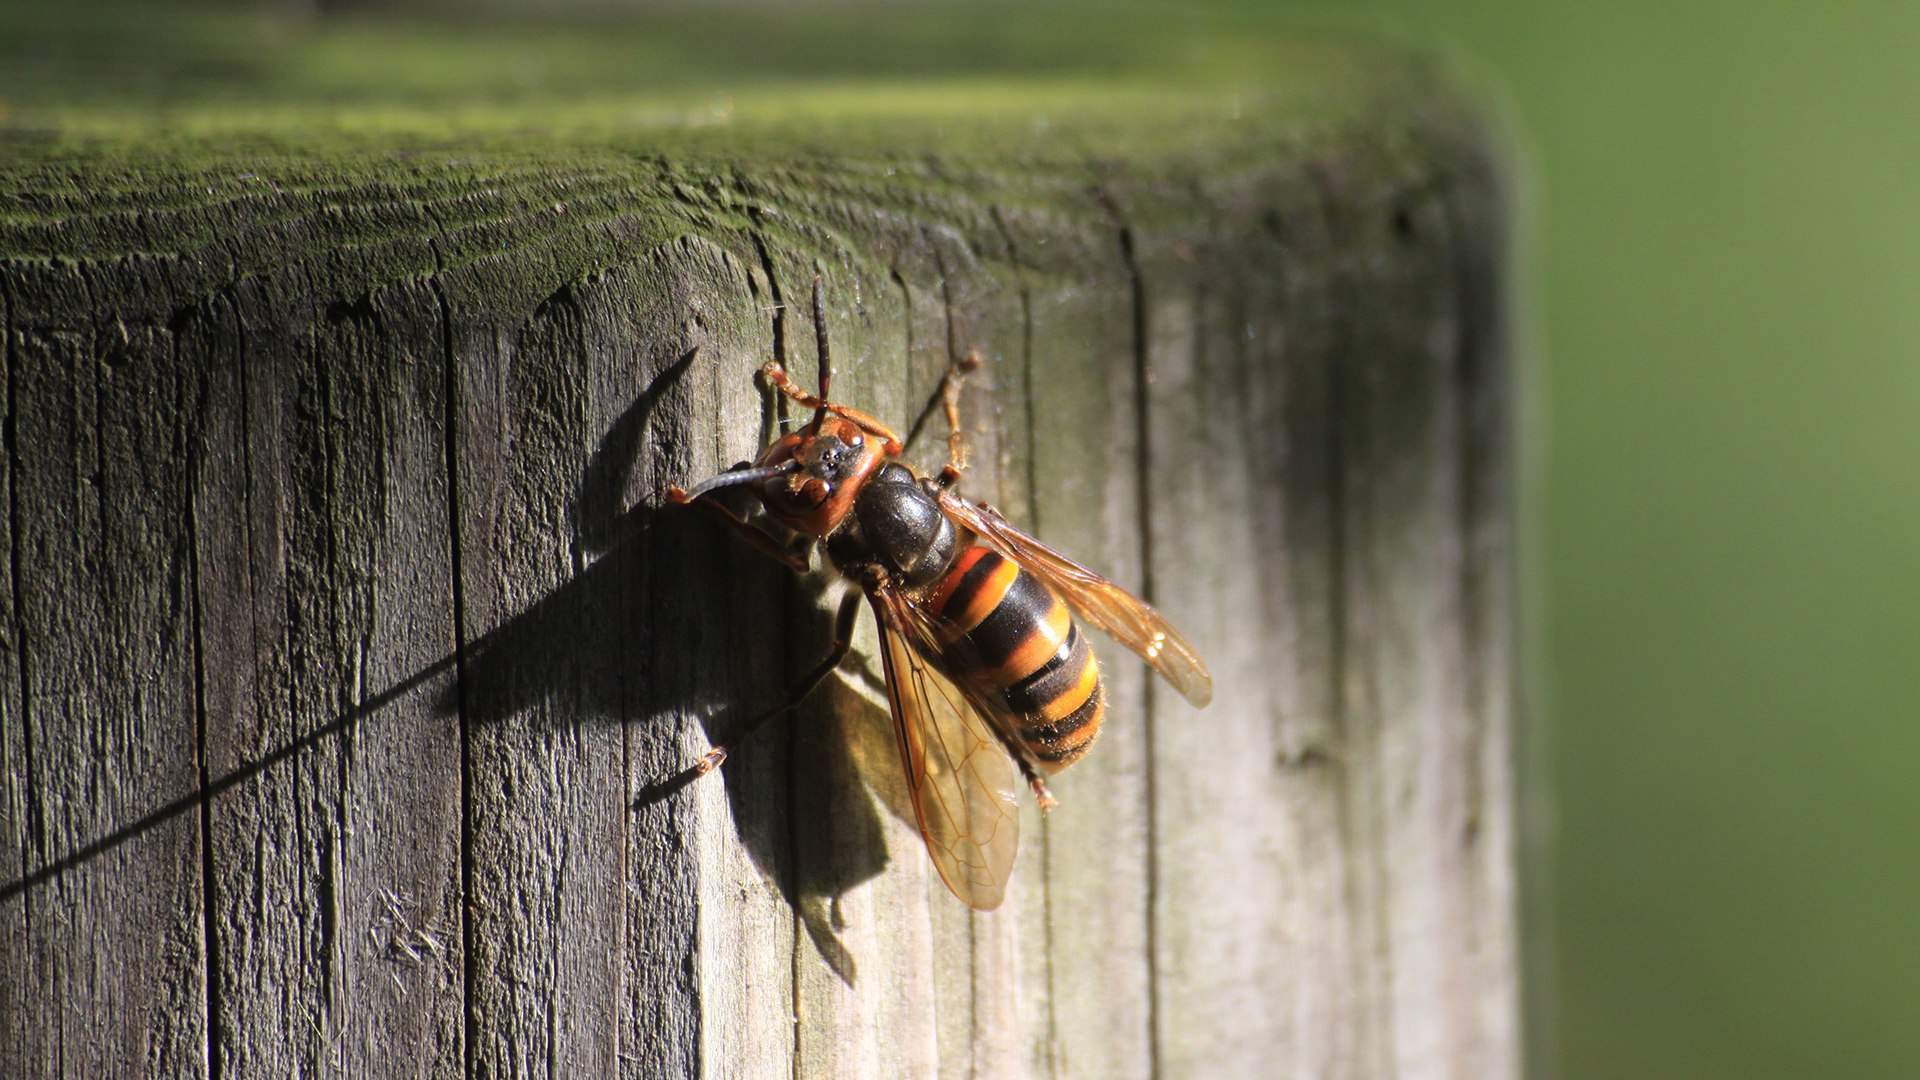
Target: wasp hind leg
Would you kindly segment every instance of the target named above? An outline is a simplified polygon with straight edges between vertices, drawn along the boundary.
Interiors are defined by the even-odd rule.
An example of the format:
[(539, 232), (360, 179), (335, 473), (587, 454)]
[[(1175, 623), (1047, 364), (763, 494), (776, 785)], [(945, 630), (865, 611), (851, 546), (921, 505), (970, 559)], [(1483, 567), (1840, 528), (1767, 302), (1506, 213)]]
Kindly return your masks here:
[(1060, 802), (1052, 793), (1022, 746), (1013, 738), (996, 728), (995, 732), (1010, 756), (1018, 766), (1035, 796), (1039, 807), (1043, 814), (1057, 808)]
[(1030, 787), (1043, 814), (1057, 808), (1059, 803), (1041, 777), (1022, 755), (1015, 755), (1015, 759), (1018, 763)]
[(695, 777), (710, 772), (724, 762), (729, 753), (766, 723), (800, 704), (844, 659), (850, 650), (852, 634), (863, 593), (850, 589), (843, 600), (836, 618), (834, 638), (829, 654), (815, 667), (789, 689), (777, 703), (751, 718), (736, 731), (703, 755), (692, 767), (691, 771)]

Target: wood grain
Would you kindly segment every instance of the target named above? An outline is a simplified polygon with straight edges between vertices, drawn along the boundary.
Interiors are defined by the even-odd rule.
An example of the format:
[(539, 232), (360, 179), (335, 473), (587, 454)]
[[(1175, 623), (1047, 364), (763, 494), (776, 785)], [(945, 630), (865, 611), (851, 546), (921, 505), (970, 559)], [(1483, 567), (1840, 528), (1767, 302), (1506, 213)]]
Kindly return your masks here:
[[(151, 310), (171, 308), (170, 282), (156, 273), (125, 319), (100, 315), (107, 283), (80, 266), (47, 267), (9, 281), (15, 610), (14, 637), (20, 687), (28, 865), (44, 864), (153, 806), (193, 790), (200, 783), (190, 485), (197, 371), (174, 347), (171, 327), (151, 321)], [(97, 1076), (124, 1069), (160, 1077), (203, 1074), (208, 1038), (201, 819), (181, 814), (150, 829), (141, 843), (106, 851), (18, 899), (24, 932), (6, 970), (31, 1015), (15, 1053), (28, 1075)]]
[[(1479, 115), (1416, 71), (1332, 111), (1321, 100), (1168, 116), (833, 122), (310, 158), (251, 159), (245, 185), (219, 156), (172, 161), (140, 147), (0, 168), (8, 509), (0, 611), (0, 1071), (9, 1076), (875, 1077), (1511, 1077), (1518, 1071), (1507, 654), (1507, 386), (1500, 161)], [(838, 399), (909, 431), (957, 356), (984, 357), (962, 400), (972, 461), (962, 490), (1160, 606), (1212, 663), (1216, 700), (1196, 712), (1114, 643), (1097, 642), (1111, 705), (1099, 746), (1054, 782), (1058, 811), (1024, 810), (1022, 854), (1004, 907), (977, 914), (949, 896), (923, 854), (884, 703), (870, 613), (842, 672), (699, 780), (684, 771), (826, 653), (842, 584), (766, 560), (704, 517), (660, 509), (660, 493), (751, 458), (795, 413), (753, 377), (772, 358), (810, 387), (819, 376), (810, 288), (821, 277)], [(929, 471), (946, 458), (937, 408), (909, 455)]]

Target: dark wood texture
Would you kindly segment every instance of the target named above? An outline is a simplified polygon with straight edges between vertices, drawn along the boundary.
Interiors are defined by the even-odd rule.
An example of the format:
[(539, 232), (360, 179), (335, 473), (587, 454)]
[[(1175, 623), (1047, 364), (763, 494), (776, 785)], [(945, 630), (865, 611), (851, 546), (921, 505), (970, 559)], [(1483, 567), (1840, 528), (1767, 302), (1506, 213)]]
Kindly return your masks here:
[[(8, 560), (0, 561), (0, 1075), (26, 1077), (544, 1076), (713, 1077), (1514, 1077), (1518, 1055), (1507, 653), (1509, 393), (1502, 306), (1504, 222), (1498, 151), (1474, 110), (1418, 63), (1260, 102), (1196, 95), (1180, 110), (1105, 103), (1007, 117), (819, 120), (466, 145), (371, 136), (338, 150), (79, 144), (0, 157)], [(1111, 642), (1100, 647), (1112, 709), (1099, 747), (1055, 783), (1063, 807), (1044, 820), (1028, 805), (1019, 868), (1002, 910), (974, 914), (948, 895), (922, 853), (893, 745), (868, 616), (844, 671), (702, 781), (674, 777), (825, 652), (838, 585), (789, 573), (693, 514), (658, 510), (660, 492), (753, 456), (789, 412), (751, 377), (777, 357), (811, 385), (817, 368), (808, 289), (823, 274), (839, 399), (907, 428), (956, 354), (988, 358), (963, 400), (974, 457), (965, 490), (1160, 606), (1211, 661), (1217, 698), (1198, 713)], [(937, 416), (913, 456), (940, 461)]]

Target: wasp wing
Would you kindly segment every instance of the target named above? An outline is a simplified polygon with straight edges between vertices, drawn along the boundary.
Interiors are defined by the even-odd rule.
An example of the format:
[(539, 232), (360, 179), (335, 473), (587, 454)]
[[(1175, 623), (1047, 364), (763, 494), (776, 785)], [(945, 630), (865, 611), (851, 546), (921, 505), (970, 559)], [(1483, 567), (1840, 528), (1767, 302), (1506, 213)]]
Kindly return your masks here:
[(1016, 528), (990, 506), (968, 502), (948, 493), (941, 493), (940, 504), (948, 515), (975, 532), (990, 546), (1056, 588), (1078, 613), (1141, 657), (1197, 708), (1206, 706), (1212, 698), (1212, 678), (1197, 651), (1151, 605)]
[(935, 654), (930, 633), (908, 601), (883, 587), (868, 593), (881, 629), (883, 663), (892, 712), (906, 776), (928, 853), (947, 886), (968, 906), (986, 911), (1000, 906), (1018, 848), (1018, 777), (1012, 760), (991, 725), (958, 687), (928, 657)]

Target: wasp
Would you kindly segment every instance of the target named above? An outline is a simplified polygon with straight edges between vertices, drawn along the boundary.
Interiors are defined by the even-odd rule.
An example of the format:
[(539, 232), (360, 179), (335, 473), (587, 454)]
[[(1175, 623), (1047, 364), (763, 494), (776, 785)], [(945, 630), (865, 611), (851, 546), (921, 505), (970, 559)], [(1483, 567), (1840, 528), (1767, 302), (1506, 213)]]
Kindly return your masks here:
[[(965, 463), (957, 400), (961, 381), (979, 363), (977, 354), (950, 366), (939, 391), (949, 429), (949, 462), (936, 477), (919, 476), (900, 460), (905, 448), (898, 434), (874, 417), (830, 400), (831, 364), (817, 276), (812, 302), (820, 371), (818, 396), (803, 391), (776, 360), (760, 369), (771, 386), (813, 414), (809, 423), (772, 441), (756, 460), (686, 489), (669, 487), (667, 500), (708, 511), (758, 549), (806, 573), (814, 546), (823, 545), (832, 568), (860, 586), (842, 601), (829, 654), (778, 702), (700, 758), (692, 772), (709, 773), (744, 736), (797, 704), (846, 658), (863, 596), (880, 624), (884, 676), (899, 751), (923, 841), (942, 879), (959, 899), (978, 910), (1000, 905), (1018, 849), (1017, 801), (1022, 774), (1045, 812), (1058, 804), (1042, 779), (1081, 758), (1096, 739), (1107, 707), (1099, 666), (1075, 615), (1134, 651), (1196, 707), (1211, 699), (1211, 677), (1197, 651), (1146, 602), (1014, 527), (988, 504), (963, 500), (954, 491)], [(715, 490), (748, 485), (768, 517), (796, 537), (787, 543), (708, 496)]]

